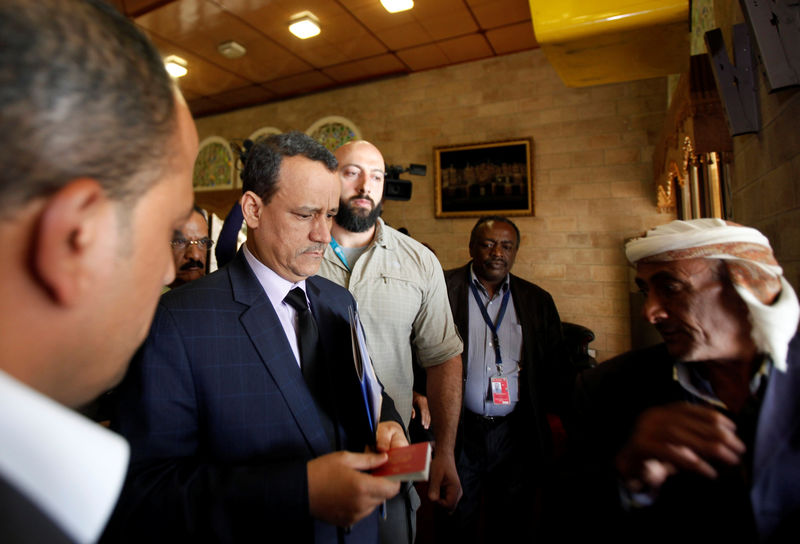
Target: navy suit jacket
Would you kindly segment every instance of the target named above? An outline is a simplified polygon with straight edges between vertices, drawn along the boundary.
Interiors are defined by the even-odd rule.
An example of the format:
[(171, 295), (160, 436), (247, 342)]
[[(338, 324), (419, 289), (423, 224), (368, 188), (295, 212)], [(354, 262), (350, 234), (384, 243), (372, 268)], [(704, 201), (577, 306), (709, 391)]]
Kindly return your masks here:
[(0, 474), (0, 542), (18, 544), (37, 544), (45, 542), (49, 544), (69, 544), (74, 542), (53, 520), (24, 494), (19, 491)]
[[(130, 476), (107, 535), (108, 540), (206, 541), (223, 542), (253, 539), (308, 542), (373, 542), (377, 540), (376, 512), (346, 532), (309, 516), (306, 462), (334, 450), (278, 318), (266, 294), (240, 251), (228, 267), (163, 295), (149, 335), (120, 388), (114, 427), (130, 441), (132, 450)], [(354, 365), (347, 308), (356, 304), (348, 291), (321, 277), (307, 278), (306, 289), (318, 327), (334, 402), (340, 450), (361, 451), (372, 439)], [(382, 420), (400, 420), (390, 399), (384, 395)]]
[[(751, 447), (742, 464), (736, 467), (716, 466), (720, 476), (714, 480), (682, 471), (667, 480), (651, 507), (622, 509), (613, 458), (630, 435), (637, 418), (647, 408), (678, 401), (697, 402), (672, 377), (673, 360), (668, 354), (664, 344), (627, 353), (582, 373), (576, 385), (576, 414), (570, 435), (576, 440), (573, 450), (581, 460), (583, 472), (572, 505), (582, 511), (583, 528), (596, 538), (608, 532), (615, 541), (694, 542), (722, 541), (745, 542), (800, 542), (800, 335), (796, 335), (789, 346), (787, 373), (772, 369), (757, 418)], [(740, 425), (736, 432), (742, 435), (748, 431)], [(750, 476), (742, 480), (742, 469)], [(750, 482), (749, 490), (742, 482)]]

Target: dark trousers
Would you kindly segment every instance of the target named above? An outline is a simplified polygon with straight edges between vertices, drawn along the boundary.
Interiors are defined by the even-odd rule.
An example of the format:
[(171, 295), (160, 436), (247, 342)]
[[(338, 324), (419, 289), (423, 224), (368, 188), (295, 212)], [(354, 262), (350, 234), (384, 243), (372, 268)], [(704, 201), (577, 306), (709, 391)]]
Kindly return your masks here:
[(439, 508), (436, 517), (437, 543), (456, 542), (463, 543), (480, 542), (489, 542), (493, 543), (531, 541), (535, 523), (534, 509), (537, 491), (532, 482), (531, 460), (524, 446), (524, 429), (513, 413), (507, 417), (490, 419), (464, 412), (463, 432), (460, 452), (456, 462), (463, 493), (455, 512), (448, 514)]

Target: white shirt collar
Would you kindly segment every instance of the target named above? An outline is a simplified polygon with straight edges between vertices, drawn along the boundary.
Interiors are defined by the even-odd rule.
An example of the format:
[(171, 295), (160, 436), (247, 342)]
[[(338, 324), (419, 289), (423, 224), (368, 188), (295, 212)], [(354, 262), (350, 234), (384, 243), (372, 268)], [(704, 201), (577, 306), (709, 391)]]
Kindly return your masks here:
[[(299, 347), (297, 337), (297, 318), (296, 311), (288, 304), (284, 300), (289, 291), (295, 287), (299, 287), (306, 293), (305, 278), (297, 283), (293, 283), (283, 278), (261, 262), (250, 252), (248, 246), (243, 246), (244, 255), (251, 269), (264, 290), (281, 324), (292, 351), (299, 367), (300, 361)], [(308, 297), (306, 292), (307, 302)]]
[[(721, 401), (713, 390), (710, 383), (701, 377), (697, 371), (691, 366), (692, 362), (687, 362), (677, 361), (673, 367), (673, 379), (679, 383), (684, 389), (693, 395), (704, 400), (710, 404), (723, 409), (727, 409), (725, 403)], [(755, 394), (758, 390), (763, 380), (767, 379), (773, 365), (769, 357), (765, 357), (758, 370), (752, 378), (749, 385), (749, 389), (750, 393)]]
[(305, 279), (295, 283), (290, 282), (279, 275), (260, 261), (250, 252), (248, 247), (244, 244), (244, 254), (247, 261), (263, 288), (274, 308), (280, 307), (289, 291), (295, 287), (300, 287), (305, 293)]
[(5, 479), (33, 502), (74, 540), (80, 543), (94, 542), (98, 539), (112, 511), (122, 487), (128, 466), (129, 446), (123, 438), (30, 388), (4, 372), (0, 370), (0, 434), (3, 443), (0, 449), (0, 471)]

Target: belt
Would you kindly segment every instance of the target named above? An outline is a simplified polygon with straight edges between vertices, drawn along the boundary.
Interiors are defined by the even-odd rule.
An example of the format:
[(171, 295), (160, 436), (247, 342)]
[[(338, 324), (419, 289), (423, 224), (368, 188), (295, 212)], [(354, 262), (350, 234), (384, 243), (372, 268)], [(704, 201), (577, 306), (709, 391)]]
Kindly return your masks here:
[(496, 427), (505, 422), (508, 418), (508, 416), (485, 416), (478, 414), (476, 414), (468, 410), (464, 410), (464, 417), (465, 421), (470, 421), (483, 427), (492, 428)]

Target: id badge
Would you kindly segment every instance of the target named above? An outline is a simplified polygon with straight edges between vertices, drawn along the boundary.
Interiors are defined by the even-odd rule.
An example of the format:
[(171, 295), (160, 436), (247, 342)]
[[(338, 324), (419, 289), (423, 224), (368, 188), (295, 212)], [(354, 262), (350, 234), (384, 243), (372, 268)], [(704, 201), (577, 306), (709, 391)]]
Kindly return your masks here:
[(507, 376), (495, 376), (490, 379), (492, 398), (492, 400), (495, 405), (505, 405), (510, 404), (510, 399)]

